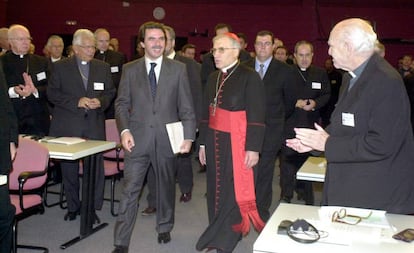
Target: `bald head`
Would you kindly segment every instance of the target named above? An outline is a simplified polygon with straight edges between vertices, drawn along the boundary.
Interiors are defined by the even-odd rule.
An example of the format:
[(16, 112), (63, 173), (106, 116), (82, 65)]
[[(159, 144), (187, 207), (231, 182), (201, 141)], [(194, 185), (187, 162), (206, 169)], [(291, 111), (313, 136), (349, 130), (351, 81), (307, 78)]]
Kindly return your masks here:
[(329, 47), (328, 53), (333, 57), (335, 67), (350, 71), (354, 70), (370, 57), (374, 52), (377, 39), (377, 36), (372, 27), (366, 20), (355, 18), (347, 19), (338, 23), (332, 30), (328, 41)]
[(13, 25), (9, 28), (8, 33), (8, 38), (11, 48), (12, 51), (16, 54), (18, 54), (23, 55), (28, 53), (30, 48), (31, 40), (30, 33), (29, 31), (25, 26), (21, 25)]

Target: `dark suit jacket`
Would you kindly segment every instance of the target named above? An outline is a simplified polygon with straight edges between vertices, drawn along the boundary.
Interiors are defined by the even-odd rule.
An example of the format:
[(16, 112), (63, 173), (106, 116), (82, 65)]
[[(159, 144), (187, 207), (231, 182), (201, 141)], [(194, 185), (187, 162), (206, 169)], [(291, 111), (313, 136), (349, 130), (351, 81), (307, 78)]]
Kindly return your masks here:
[(145, 64), (145, 57), (140, 58), (124, 65), (123, 71), (117, 98), (115, 104), (117, 125), (120, 132), (129, 128), (135, 140), (135, 148), (137, 153), (147, 153), (150, 148), (154, 148), (154, 143), (157, 143), (156, 152), (165, 157), (172, 157), (173, 153), (169, 141), (165, 124), (182, 120), (184, 128), (184, 138), (187, 139), (195, 140), (195, 132), (196, 124), (192, 98), (185, 65), (177, 61), (163, 57), (160, 74), (157, 85), (156, 97), (154, 102), (151, 93), (149, 79)]
[(13, 107), (8, 96), (7, 90), (7, 86), (2, 67), (0, 61), (0, 120), (1, 124), (0, 131), (0, 175), (7, 174), (11, 168), (10, 152), (6, 152), (10, 149), (10, 142), (14, 142), (17, 146), (18, 140), (18, 134), (17, 119), (14, 112)]
[(199, 63), (193, 60), (183, 56), (176, 54), (174, 58), (174, 60), (180, 61), (186, 65), (189, 82), (190, 87), (193, 100), (195, 116), (196, 116), (196, 120), (197, 124), (199, 123), (201, 116), (201, 111), (202, 93), (202, 89), (200, 73), (201, 69)]
[[(263, 150), (276, 150), (280, 148), (284, 126), (285, 120), (293, 111), (295, 106), (296, 101), (293, 69), (288, 65), (272, 58), (264, 77), (263, 81), (265, 89), (266, 103), (266, 118), (265, 122), (266, 124), (264, 145)], [(244, 64), (254, 69), (256, 60), (252, 58)]]
[(120, 80), (122, 73), (122, 68), (123, 64), (125, 64), (126, 60), (125, 56), (121, 53), (110, 50), (105, 51), (104, 54), (100, 54), (99, 50), (97, 50), (95, 54), (95, 58), (101, 60), (102, 60), (110, 65), (112, 78), (113, 79), (113, 83), (116, 88), (118, 88)]
[[(316, 104), (314, 111), (306, 111), (299, 108), (295, 108), (294, 112), (290, 115), (286, 122), (285, 133), (287, 138), (292, 138), (295, 134), (293, 130), (294, 127), (314, 127), (314, 123), (319, 121), (320, 115), (319, 111), (322, 107), (326, 105), (329, 100), (330, 96), (330, 83), (326, 72), (324, 69), (311, 65), (307, 70), (307, 74), (304, 81), (299, 69), (296, 65), (292, 67), (295, 74), (295, 92), (296, 96), (295, 100), (300, 99), (311, 99), (315, 100)], [(320, 84), (320, 87), (317, 85)]]
[[(410, 121), (410, 104), (402, 80), (397, 71), (378, 55), (374, 54), (369, 60), (361, 75), (348, 93), (345, 85), (337, 104), (331, 118), (331, 123), (327, 130), (330, 134), (325, 147), (325, 154), (328, 164), (324, 188), (324, 204), (359, 207), (385, 210), (392, 213), (414, 213), (414, 144)], [(354, 119), (354, 126), (348, 126), (343, 124), (344, 113), (352, 114)]]
[[(90, 68), (87, 91), (84, 87), (75, 56), (57, 62), (53, 64), (51, 77), (47, 92), (49, 100), (54, 106), (50, 131), (50, 135), (55, 136), (74, 136), (105, 140), (105, 126), (104, 122), (105, 118), (104, 112), (115, 95), (115, 87), (113, 86), (110, 69), (108, 64), (93, 58), (90, 62)], [(85, 111), (84, 107), (79, 109), (78, 104), (80, 97), (99, 98), (101, 105), (99, 109)], [(104, 90), (95, 89), (95, 83), (103, 83)]]
[(7, 83), (8, 88), (21, 84), (25, 84), (22, 76), (23, 72), (28, 72), (32, 79), (34, 85), (38, 91), (39, 97), (36, 98), (32, 95), (24, 99), (16, 98), (11, 99), (18, 121), (19, 128), (22, 133), (45, 135), (48, 133), (49, 127), (49, 114), (46, 93), (49, 75), (49, 66), (47, 58), (32, 54), (26, 54), (22, 59), (19, 55), (15, 55), (12, 51), (9, 51), (0, 57), (0, 60), (3, 65), (3, 69)]

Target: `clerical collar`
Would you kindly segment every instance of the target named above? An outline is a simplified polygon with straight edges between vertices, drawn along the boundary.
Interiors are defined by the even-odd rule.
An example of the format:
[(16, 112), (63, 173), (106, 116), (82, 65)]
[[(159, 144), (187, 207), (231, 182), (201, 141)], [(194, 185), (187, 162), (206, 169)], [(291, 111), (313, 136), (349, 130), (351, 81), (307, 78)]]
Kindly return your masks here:
[(176, 54), (177, 53), (173, 50), (168, 56), (167, 54), (167, 58), (172, 59), (174, 59)]
[(237, 60), (228, 66), (220, 70), (223, 72), (224, 73), (225, 73), (234, 66), (238, 63), (238, 58)]
[(13, 52), (13, 54), (17, 56), (21, 59), (23, 59), (24, 58), (26, 54), (17, 54)]
[(76, 55), (75, 57), (78, 64), (79, 65), (87, 65), (88, 63), (89, 62), (79, 59)]
[(55, 58), (51, 57), (51, 61), (54, 62), (58, 61), (62, 58)]
[(100, 50), (100, 52), (99, 50), (100, 54), (105, 54), (105, 51)]
[(365, 60), (362, 64), (352, 71), (347, 72), (353, 77), (351, 78), (359, 77), (365, 68), (368, 62), (369, 58), (366, 60)]

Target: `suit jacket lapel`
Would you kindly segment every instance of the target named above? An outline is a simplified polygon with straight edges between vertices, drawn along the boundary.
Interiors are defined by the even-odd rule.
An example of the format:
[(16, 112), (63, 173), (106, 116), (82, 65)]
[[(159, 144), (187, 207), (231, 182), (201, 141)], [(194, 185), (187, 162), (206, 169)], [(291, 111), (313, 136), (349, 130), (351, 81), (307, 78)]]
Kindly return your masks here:
[(82, 76), (81, 75), (80, 70), (75, 57), (71, 57), (72, 59), (72, 63), (74, 71), (74, 73), (73, 77), (69, 77), (69, 78), (73, 78), (75, 79), (74, 82), (78, 87), (73, 87), (77, 90), (84, 96), (87, 92), (85, 89), (83, 82)]

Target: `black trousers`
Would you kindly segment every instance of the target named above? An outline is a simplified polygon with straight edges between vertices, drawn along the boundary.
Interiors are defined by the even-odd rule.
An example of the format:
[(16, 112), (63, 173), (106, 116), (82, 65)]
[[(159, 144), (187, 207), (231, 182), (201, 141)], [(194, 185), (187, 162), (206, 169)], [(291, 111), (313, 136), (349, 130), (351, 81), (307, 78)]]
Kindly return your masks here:
[[(79, 161), (61, 161), (62, 177), (62, 181), (64, 185), (66, 200), (67, 198), (68, 211), (74, 212), (80, 209), (80, 204), (79, 191), (80, 187), (79, 176)], [(94, 205), (96, 210), (100, 210), (102, 208), (104, 195), (104, 190), (105, 178), (103, 164), (103, 158), (102, 154), (96, 154), (98, 162), (96, 170), (95, 181), (95, 188)]]
[(12, 246), (12, 236), (13, 234), (12, 227), (15, 214), (15, 207), (11, 204), (10, 199), (9, 193), (8, 184), (0, 186), (0, 253), (10, 253)]
[[(177, 157), (176, 162), (176, 179), (179, 185), (181, 193), (188, 193), (192, 191), (193, 183), (193, 171), (191, 157), (191, 152), (186, 154), (182, 154)], [(155, 201), (156, 190), (155, 175), (153, 170), (151, 166), (148, 172), (147, 176), (148, 196), (147, 194), (148, 207), (155, 207), (156, 199)]]
[(281, 198), (290, 202), (293, 197), (294, 190), (296, 189), (298, 192), (303, 193), (303, 197), (307, 205), (313, 205), (314, 201), (314, 198), (312, 182), (306, 181), (296, 181), (296, 174), (299, 169), (304, 163), (310, 155), (307, 153), (303, 153), (303, 154), (293, 151), (287, 147), (282, 147), (281, 157), (280, 162), (280, 180), (281, 194)]

